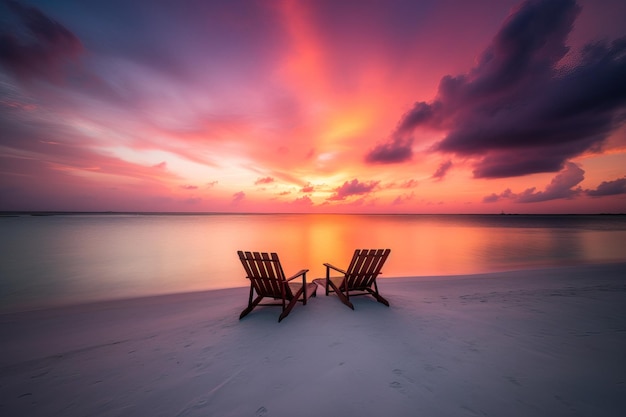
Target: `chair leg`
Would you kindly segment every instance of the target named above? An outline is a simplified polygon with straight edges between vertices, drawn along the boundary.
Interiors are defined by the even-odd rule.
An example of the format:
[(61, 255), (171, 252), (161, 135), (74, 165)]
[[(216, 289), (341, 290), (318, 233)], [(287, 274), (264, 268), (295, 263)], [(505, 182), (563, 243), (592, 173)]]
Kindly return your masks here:
[(313, 290), (313, 292), (309, 297), (306, 291), (305, 292), (303, 296), (303, 305), (306, 305), (307, 303), (308, 298), (312, 297), (316, 297), (317, 286), (316, 284)]
[(354, 310), (354, 306), (353, 305), (349, 300), (348, 296), (341, 291), (339, 289), (331, 280), (327, 280), (327, 285), (330, 284), (334, 291), (337, 295), (342, 303), (343, 303), (353, 310)]
[(383, 297), (378, 293), (374, 291), (370, 290), (368, 290), (373, 297), (376, 298), (377, 301), (384, 304), (389, 307), (389, 302)]
[(342, 302), (346, 305), (353, 310), (354, 310), (354, 306), (353, 305), (349, 300), (348, 296), (342, 292), (338, 290), (337, 294)]
[(263, 298), (262, 296), (258, 296), (254, 301), (250, 302), (247, 308), (243, 310), (241, 314), (240, 315), (240, 320), (252, 311), (259, 303), (262, 299)]
[(377, 284), (375, 280), (374, 281), (373, 286), (374, 284), (374, 289), (372, 290), (371, 288), (367, 290), (378, 300), (376, 301), (378, 301), (384, 304), (389, 307), (389, 302), (383, 297), (379, 294)]
[(299, 298), (303, 291), (303, 289), (301, 289), (295, 294), (289, 303), (283, 311), (279, 317), (278, 322), (280, 322), (290, 313), (293, 308), (297, 303)]

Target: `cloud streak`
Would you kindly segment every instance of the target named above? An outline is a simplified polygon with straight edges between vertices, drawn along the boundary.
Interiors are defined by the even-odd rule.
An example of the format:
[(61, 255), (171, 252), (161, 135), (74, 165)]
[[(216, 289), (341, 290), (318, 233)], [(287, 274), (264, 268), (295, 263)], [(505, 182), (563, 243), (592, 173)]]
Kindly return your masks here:
[(16, 77), (22, 79), (42, 78), (55, 83), (61, 83), (65, 76), (66, 64), (76, 62), (84, 50), (82, 43), (74, 34), (60, 23), (50, 18), (34, 7), (27, 6), (15, 1), (3, 1), (0, 8), (4, 5), (10, 13), (12, 18), (19, 20), (23, 30), (11, 29), (6, 27), (0, 31), (0, 63)]
[(439, 181), (443, 180), (453, 164), (451, 160), (448, 160), (448, 161), (441, 163), (435, 173), (433, 174), (432, 178)]

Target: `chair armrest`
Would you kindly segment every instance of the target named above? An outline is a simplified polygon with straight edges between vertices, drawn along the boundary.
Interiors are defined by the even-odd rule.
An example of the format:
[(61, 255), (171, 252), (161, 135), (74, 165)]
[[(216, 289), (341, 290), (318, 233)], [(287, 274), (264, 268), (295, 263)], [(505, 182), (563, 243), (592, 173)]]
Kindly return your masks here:
[(290, 281), (302, 275), (304, 279), (304, 275), (310, 270), (306, 269), (303, 269), (298, 272), (290, 277), (286, 279), (286, 281)]
[(328, 268), (326, 269), (333, 269), (345, 275), (346, 273), (346, 271), (340, 268), (334, 266), (328, 263), (326, 263), (322, 264)]

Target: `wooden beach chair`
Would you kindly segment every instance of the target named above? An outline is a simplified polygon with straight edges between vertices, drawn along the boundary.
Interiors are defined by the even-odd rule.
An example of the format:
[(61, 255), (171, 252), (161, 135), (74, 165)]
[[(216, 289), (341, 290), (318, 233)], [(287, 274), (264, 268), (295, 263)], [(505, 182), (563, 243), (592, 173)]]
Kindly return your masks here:
[[(278, 320), (279, 322), (288, 315), (298, 301), (306, 305), (307, 299), (316, 296), (317, 286), (313, 283), (306, 283), (306, 274), (309, 269), (303, 269), (286, 279), (278, 257), (277, 253), (248, 252), (238, 251), (239, 258), (250, 281), (250, 290), (248, 307), (241, 312), (240, 319), (244, 317), (258, 305), (265, 305), (282, 306), (282, 312)], [(279, 302), (263, 304), (259, 303), (264, 298), (271, 298)], [(301, 276), (302, 282), (290, 282)], [(257, 296), (253, 299), (253, 295), (256, 291)]]
[[(330, 291), (335, 292), (341, 301), (349, 307), (354, 310), (354, 305), (349, 301), (350, 296), (363, 295), (371, 295), (378, 301), (389, 306), (389, 302), (379, 294), (376, 281), (377, 276), (381, 273), (381, 269), (387, 258), (391, 249), (373, 249), (369, 250), (365, 249), (360, 250), (356, 249), (347, 271), (327, 263), (323, 264), (326, 266), (326, 278), (319, 278), (314, 280), (315, 283), (324, 286), (327, 297)], [(330, 276), (331, 269), (342, 274), (341, 276)]]

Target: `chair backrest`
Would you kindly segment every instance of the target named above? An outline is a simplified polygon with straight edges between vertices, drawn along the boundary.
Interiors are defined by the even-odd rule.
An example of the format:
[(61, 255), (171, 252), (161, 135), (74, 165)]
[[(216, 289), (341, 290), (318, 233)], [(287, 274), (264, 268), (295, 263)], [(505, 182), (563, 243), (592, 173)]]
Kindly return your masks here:
[(373, 249), (369, 250), (365, 249), (360, 250), (356, 249), (346, 273), (346, 285), (349, 290), (363, 290), (370, 287), (374, 282), (376, 278), (381, 272), (382, 267), (390, 253), (390, 249)]
[(284, 273), (277, 254), (275, 253), (253, 252), (248, 252), (238, 251), (238, 254), (246, 273), (258, 295), (268, 297), (290, 299), (292, 295), (290, 288), (286, 281)]

